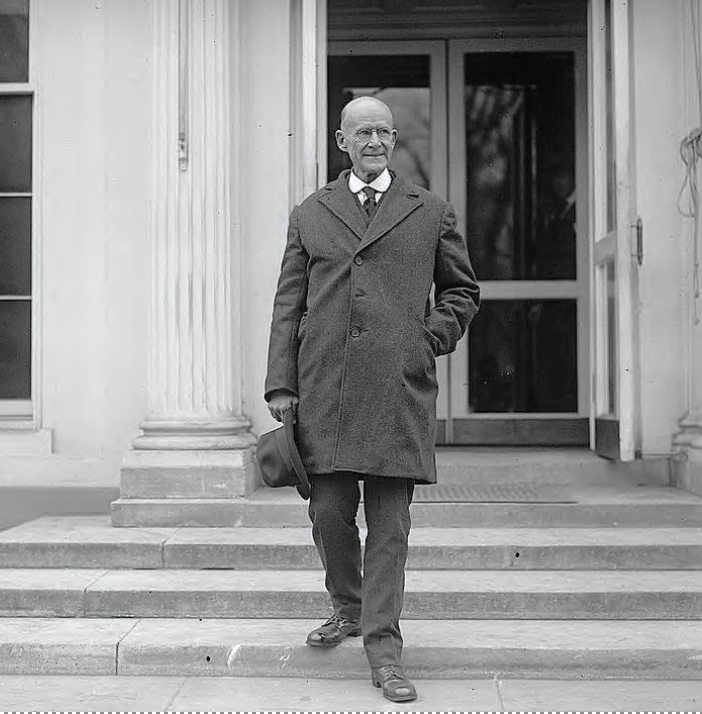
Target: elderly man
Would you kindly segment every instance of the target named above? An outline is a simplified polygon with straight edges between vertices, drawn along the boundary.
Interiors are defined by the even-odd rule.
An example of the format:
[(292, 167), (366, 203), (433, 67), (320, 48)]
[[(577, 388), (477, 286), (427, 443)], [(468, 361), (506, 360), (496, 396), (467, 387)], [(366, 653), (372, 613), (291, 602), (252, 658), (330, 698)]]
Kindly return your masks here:
[[(265, 396), (271, 415), (280, 421), (287, 408), (297, 412), (297, 444), (312, 486), (309, 507), (313, 536), (326, 572), (326, 585), (333, 607), (332, 617), (308, 635), (307, 644), (320, 647), (337, 646), (345, 637), (362, 635), (374, 685), (391, 701), (414, 701), (417, 691), (402, 670), (400, 621), (414, 484), (436, 482), (434, 451), (437, 386), (435, 357), (453, 351), (479, 306), (479, 292), (464, 241), (458, 233), (452, 208), (445, 201), (395, 175), (387, 167), (398, 137), (389, 107), (373, 97), (360, 97), (345, 105), (336, 139), (339, 150), (349, 154), (353, 166), (292, 211), (273, 313)], [(359, 480), (363, 482), (363, 500), (367, 531), (363, 558), (356, 519), (360, 498)]]

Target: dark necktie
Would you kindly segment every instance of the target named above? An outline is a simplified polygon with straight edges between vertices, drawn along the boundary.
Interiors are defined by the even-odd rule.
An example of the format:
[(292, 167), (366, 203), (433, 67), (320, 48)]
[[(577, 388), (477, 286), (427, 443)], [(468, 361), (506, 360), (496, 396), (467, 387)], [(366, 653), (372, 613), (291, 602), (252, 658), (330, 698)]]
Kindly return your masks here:
[(362, 191), (367, 196), (366, 200), (363, 205), (363, 207), (369, 219), (369, 221), (375, 211), (376, 205), (376, 197), (375, 199), (376, 191), (372, 187), (367, 185), (363, 187)]

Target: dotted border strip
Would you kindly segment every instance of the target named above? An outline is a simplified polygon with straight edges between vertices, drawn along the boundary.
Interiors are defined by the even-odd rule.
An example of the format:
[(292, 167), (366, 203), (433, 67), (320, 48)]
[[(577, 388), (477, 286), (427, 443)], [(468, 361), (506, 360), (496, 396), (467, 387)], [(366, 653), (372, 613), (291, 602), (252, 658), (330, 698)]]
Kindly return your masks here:
[[(466, 712), (462, 710), (430, 711), (420, 711), (412, 709), (417, 714), (700, 714), (700, 712), (684, 711), (616, 711), (581, 711), (575, 712), (557, 711), (550, 712), (538, 711), (496, 711)], [(262, 710), (250, 711), (228, 710), (226, 712), (194, 711), (183, 712), (179, 714), (376, 714), (376, 712), (367, 710), (351, 711), (319, 711), (309, 712), (296, 709), (294, 710)], [(130, 712), (111, 712), (53, 711), (43, 712), (20, 712), (16, 711), (10, 712), (0, 711), (0, 714), (137, 714)], [(138, 714), (163, 714), (163, 712), (140, 712)], [(377, 714), (381, 714), (394, 710), (377, 710)], [(401, 708), (394, 711), (403, 711)]]

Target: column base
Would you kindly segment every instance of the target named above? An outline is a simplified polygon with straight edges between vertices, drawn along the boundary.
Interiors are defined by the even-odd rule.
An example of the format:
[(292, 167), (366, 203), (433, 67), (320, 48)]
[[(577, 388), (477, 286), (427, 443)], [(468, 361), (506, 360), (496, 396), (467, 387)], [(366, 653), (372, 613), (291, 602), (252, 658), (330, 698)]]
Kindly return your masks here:
[(671, 484), (677, 488), (702, 496), (702, 415), (695, 414), (687, 417), (681, 421), (682, 430), (673, 439), (674, 455), (671, 477)]
[(139, 426), (144, 433), (134, 439), (134, 448), (138, 450), (161, 451), (177, 451), (238, 450), (251, 446), (256, 440), (249, 431), (251, 424), (243, 417), (230, 417), (213, 420), (146, 420)]
[[(260, 478), (253, 459), (254, 447), (224, 451), (199, 450), (195, 451), (133, 450), (124, 455), (121, 468), (120, 499), (112, 504), (112, 521), (115, 526), (128, 525), (132, 526), (155, 527), (163, 525), (162, 516), (144, 507), (145, 501), (168, 502), (172, 513), (179, 513), (178, 503), (198, 501), (206, 503), (211, 500), (213, 509), (217, 509), (223, 501), (242, 499), (251, 495), (260, 485)], [(176, 518), (170, 525), (193, 525), (188, 517), (182, 523), (178, 523)]]

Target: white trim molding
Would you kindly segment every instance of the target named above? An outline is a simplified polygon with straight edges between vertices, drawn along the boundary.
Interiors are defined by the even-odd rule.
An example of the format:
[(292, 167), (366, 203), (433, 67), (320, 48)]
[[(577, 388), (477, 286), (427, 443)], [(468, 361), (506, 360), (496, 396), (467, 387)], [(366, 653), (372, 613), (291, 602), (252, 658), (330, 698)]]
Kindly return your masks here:
[[(326, 24), (323, 19), (326, 3), (322, 0), (291, 0), (290, 44), (291, 90), (291, 146), (290, 159), (291, 181), (291, 208), (316, 190), (321, 184), (326, 183), (326, 153), (322, 164), (322, 152), (326, 152), (326, 131), (320, 129), (321, 124), (320, 107), (326, 108)], [(321, 46), (319, 41), (320, 35), (324, 41)]]

